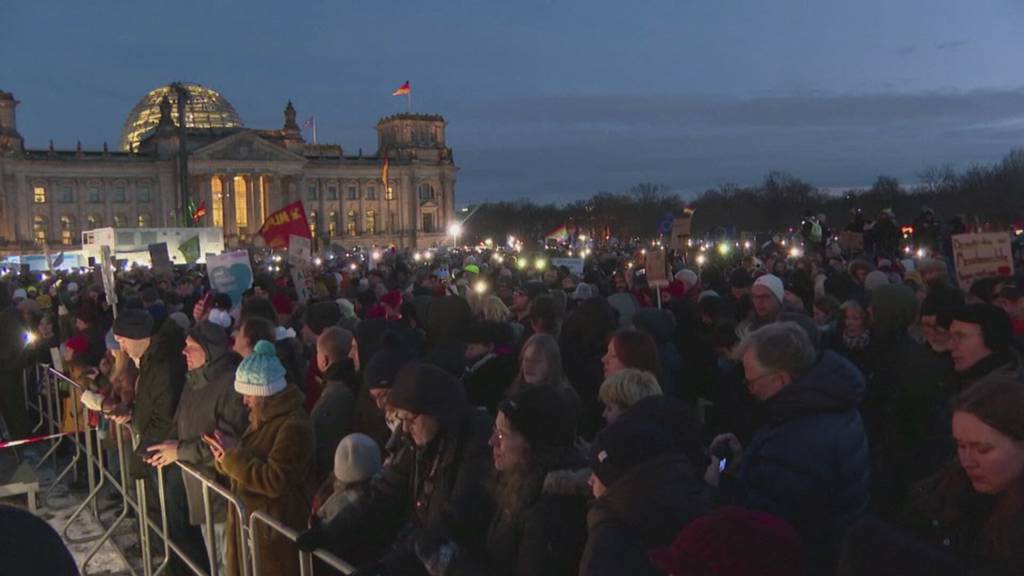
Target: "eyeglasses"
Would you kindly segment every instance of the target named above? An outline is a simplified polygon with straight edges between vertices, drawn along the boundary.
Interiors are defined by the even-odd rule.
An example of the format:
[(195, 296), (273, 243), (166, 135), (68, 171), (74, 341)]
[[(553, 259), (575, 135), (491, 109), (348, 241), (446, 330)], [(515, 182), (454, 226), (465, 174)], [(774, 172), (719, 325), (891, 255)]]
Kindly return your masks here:
[(405, 412), (396, 412), (395, 415), (399, 422), (405, 425), (409, 425), (416, 421), (420, 416), (420, 414), (417, 414)]

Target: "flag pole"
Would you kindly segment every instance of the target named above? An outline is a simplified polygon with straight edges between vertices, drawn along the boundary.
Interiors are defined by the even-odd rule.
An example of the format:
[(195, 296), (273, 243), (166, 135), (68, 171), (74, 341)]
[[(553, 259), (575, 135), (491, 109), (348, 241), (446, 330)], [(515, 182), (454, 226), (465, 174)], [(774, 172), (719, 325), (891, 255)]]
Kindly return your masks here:
[(407, 113), (411, 113), (411, 89), (410, 89), (406, 92), (407, 100)]
[(312, 115), (312, 119), (313, 141), (314, 145), (318, 144), (317, 137), (317, 127), (316, 122), (315, 115)]

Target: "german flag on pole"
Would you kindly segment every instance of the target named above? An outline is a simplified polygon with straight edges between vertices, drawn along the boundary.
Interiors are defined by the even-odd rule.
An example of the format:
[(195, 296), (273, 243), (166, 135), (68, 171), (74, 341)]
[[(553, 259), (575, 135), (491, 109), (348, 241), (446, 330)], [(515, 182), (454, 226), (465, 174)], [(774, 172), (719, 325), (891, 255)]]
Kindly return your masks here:
[(393, 96), (397, 96), (406, 95), (410, 94), (411, 90), (410, 82), (406, 80), (403, 84), (392, 93)]
[(385, 191), (389, 190), (389, 159), (386, 150), (383, 155), (383, 161), (381, 171), (381, 178)]

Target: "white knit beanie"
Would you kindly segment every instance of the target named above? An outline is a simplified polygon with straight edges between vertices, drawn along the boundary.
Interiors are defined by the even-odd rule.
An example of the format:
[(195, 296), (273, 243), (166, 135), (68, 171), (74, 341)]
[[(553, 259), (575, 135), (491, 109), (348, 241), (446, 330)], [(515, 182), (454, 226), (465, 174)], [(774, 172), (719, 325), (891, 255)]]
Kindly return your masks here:
[(784, 288), (782, 280), (773, 274), (765, 274), (756, 279), (753, 285), (755, 286), (762, 286), (768, 289), (776, 298), (781, 303), (784, 299)]
[(358, 433), (353, 433), (342, 439), (335, 450), (334, 463), (334, 474), (336, 479), (342, 482), (351, 483), (363, 482), (372, 478), (381, 468), (381, 461), (380, 450), (376, 442), (368, 436)]
[(266, 340), (260, 340), (255, 346), (251, 355), (241, 361), (237, 369), (234, 387), (236, 392), (243, 395), (262, 397), (272, 396), (284, 390), (286, 386), (285, 370), (278, 358), (274, 344)]

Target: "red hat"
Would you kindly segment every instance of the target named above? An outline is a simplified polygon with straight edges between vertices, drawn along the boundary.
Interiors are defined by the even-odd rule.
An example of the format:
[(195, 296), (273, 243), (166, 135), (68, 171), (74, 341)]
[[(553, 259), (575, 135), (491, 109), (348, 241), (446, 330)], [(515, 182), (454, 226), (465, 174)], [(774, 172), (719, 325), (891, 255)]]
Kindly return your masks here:
[(386, 305), (394, 309), (398, 309), (401, 305), (403, 300), (402, 293), (397, 290), (393, 290), (383, 295), (380, 300), (381, 304)]
[(673, 280), (669, 282), (666, 291), (674, 298), (684, 298), (687, 291), (687, 287), (685, 283), (679, 280)]
[(714, 575), (719, 576), (785, 576), (803, 573), (800, 539), (795, 530), (786, 522), (772, 515), (751, 511), (736, 507), (728, 507), (713, 511), (685, 526), (670, 547), (650, 552), (651, 562), (664, 572), (678, 576)]
[(279, 291), (273, 295), (271, 299), (272, 306), (277, 313), (283, 315), (287, 315), (292, 313), (294, 309), (294, 303), (283, 291)]
[(89, 346), (87, 339), (83, 335), (79, 334), (68, 339), (65, 344), (66, 347), (76, 353), (87, 353)]

